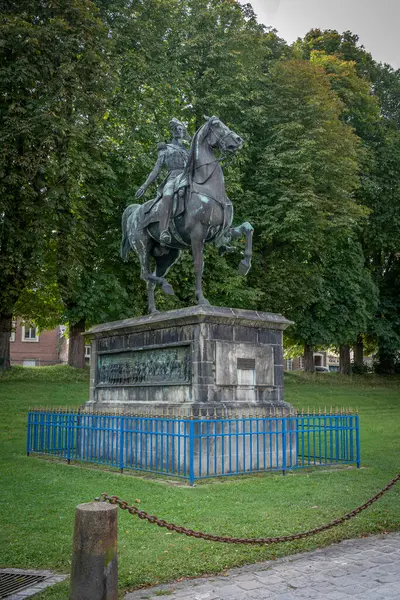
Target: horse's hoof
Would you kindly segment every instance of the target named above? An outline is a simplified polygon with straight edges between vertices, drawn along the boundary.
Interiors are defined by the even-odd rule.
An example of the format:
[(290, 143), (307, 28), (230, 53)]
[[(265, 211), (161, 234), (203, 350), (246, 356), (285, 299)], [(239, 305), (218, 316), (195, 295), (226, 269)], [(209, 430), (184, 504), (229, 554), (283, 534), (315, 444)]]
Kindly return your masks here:
[(162, 285), (163, 292), (168, 295), (175, 295), (173, 288), (169, 283)]
[(245, 261), (241, 261), (238, 268), (240, 275), (245, 276), (249, 272), (250, 268), (250, 264), (246, 263)]

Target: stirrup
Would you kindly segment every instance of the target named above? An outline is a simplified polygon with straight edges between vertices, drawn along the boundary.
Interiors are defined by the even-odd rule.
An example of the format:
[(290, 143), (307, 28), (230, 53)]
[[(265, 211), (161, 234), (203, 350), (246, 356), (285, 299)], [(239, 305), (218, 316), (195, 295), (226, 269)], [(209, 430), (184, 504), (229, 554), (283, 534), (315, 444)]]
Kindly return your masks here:
[(161, 245), (170, 244), (171, 242), (171, 236), (167, 229), (160, 233), (160, 241)]

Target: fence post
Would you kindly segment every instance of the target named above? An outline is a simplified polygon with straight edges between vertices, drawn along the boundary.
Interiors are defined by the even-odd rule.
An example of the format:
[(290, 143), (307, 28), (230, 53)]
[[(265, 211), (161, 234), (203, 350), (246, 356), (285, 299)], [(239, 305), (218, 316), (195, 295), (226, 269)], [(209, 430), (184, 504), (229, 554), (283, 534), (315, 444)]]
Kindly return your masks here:
[(282, 415), (282, 474), (286, 476), (286, 417)]
[(71, 414), (69, 413), (67, 414), (66, 415), (67, 435), (67, 464), (70, 464), (71, 458), (71, 432), (72, 434), (71, 427)]
[(27, 436), (27, 440), (26, 453), (28, 457), (30, 455), (31, 447), (31, 437), (32, 417), (32, 413), (30, 412), (28, 412), (28, 417)]
[(121, 475), (123, 473), (124, 465), (124, 430), (125, 420), (123, 416), (122, 415), (119, 417), (120, 421), (120, 438), (119, 442), (120, 450), (120, 462), (119, 466)]
[(81, 424), (81, 416), (79, 412), (79, 410), (76, 419), (76, 425), (75, 446), (75, 459), (79, 459), (81, 456), (81, 445), (82, 441)]
[(39, 451), (44, 452), (44, 434), (45, 428), (44, 423), (45, 425), (44, 417), (44, 413), (42, 412), (40, 413), (39, 432)]
[[(190, 420), (189, 423), (189, 484), (193, 487), (195, 479), (194, 468), (194, 446), (195, 436), (194, 438), (195, 430), (195, 424), (194, 420)], [(202, 441), (200, 438), (200, 443)]]
[(70, 589), (70, 600), (118, 600), (118, 574), (117, 551), (117, 506), (101, 502), (92, 502), (76, 506)]
[(356, 454), (357, 468), (360, 468), (360, 437), (359, 420), (359, 416), (357, 415), (355, 416), (356, 422)]
[(299, 466), (300, 458), (300, 454), (299, 450), (300, 446), (300, 421), (301, 417), (297, 413), (294, 418), (294, 421), (296, 429), (295, 433), (296, 435), (295, 441), (296, 445), (296, 457), (295, 464), (297, 468)]

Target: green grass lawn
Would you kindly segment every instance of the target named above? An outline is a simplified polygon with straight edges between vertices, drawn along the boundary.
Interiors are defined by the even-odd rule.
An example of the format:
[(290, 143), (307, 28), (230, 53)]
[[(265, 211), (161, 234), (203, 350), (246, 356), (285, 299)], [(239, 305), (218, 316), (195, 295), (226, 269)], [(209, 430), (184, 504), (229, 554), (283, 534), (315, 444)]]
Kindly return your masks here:
[[(74, 511), (78, 503), (90, 501), (104, 491), (130, 501), (140, 500), (140, 508), (172, 522), (212, 533), (243, 537), (280, 535), (304, 530), (325, 523), (362, 503), (387, 483), (400, 469), (400, 380), (369, 376), (345, 378), (331, 374), (319, 374), (313, 377), (292, 374), (286, 377), (285, 398), (297, 408), (315, 409), (333, 406), (358, 407), (361, 425), (361, 469), (350, 467), (302, 471), (286, 474), (265, 474), (203, 482), (193, 488), (186, 485), (172, 485), (160, 479), (120, 474), (86, 466), (78, 466), (25, 455), (26, 417), (28, 408), (36, 406), (78, 406), (88, 398), (88, 374), (64, 367), (15, 369), (0, 377), (0, 435), (1, 442), (0, 473), (2, 489), (0, 567), (47, 568), (66, 573), (70, 567)], [(306, 540), (266, 547), (253, 547), (212, 543), (173, 534), (122, 512), (119, 513), (119, 566), (121, 595), (124, 590), (207, 573), (223, 572), (227, 568), (312, 549), (347, 538), (400, 529), (400, 484), (370, 508), (345, 524)], [(68, 596), (68, 583), (64, 582), (37, 596), (38, 600), (65, 600)]]

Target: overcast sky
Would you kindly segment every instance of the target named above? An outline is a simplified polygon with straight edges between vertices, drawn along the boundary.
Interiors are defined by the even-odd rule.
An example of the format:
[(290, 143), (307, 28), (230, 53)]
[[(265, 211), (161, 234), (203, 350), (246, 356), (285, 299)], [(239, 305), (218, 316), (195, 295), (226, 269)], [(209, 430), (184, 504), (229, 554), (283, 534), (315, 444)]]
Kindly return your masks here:
[[(341, 32), (349, 30), (358, 35), (361, 43), (373, 56), (375, 60), (389, 63), (394, 68), (400, 68), (400, 0), (249, 0), (258, 16), (259, 22), (277, 29), (280, 36), (290, 43), (299, 37), (303, 37), (310, 28), (335, 29)], [(244, 4), (247, 0), (239, 0)]]

